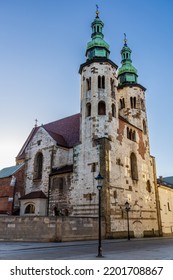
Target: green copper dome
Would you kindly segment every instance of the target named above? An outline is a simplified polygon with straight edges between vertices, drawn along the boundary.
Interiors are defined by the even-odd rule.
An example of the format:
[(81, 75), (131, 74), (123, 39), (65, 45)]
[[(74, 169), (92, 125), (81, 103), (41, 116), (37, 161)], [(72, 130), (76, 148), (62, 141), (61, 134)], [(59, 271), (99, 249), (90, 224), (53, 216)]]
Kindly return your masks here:
[(137, 72), (136, 68), (132, 65), (131, 54), (132, 51), (131, 50), (127, 45), (126, 35), (125, 34), (124, 45), (121, 51), (122, 61), (121, 60), (122, 65), (118, 70), (119, 85), (120, 84), (137, 83)]
[(91, 60), (95, 58), (102, 57), (100, 58), (106, 57), (104, 58), (109, 58), (110, 51), (109, 50), (109, 46), (103, 38), (104, 38), (104, 36), (102, 32), (103, 26), (104, 28), (104, 24), (101, 20), (100, 21), (98, 9), (96, 12), (96, 17), (92, 23), (91, 25), (92, 29), (92, 33), (91, 37), (92, 39), (89, 43), (88, 41), (86, 52), (86, 56), (88, 60)]

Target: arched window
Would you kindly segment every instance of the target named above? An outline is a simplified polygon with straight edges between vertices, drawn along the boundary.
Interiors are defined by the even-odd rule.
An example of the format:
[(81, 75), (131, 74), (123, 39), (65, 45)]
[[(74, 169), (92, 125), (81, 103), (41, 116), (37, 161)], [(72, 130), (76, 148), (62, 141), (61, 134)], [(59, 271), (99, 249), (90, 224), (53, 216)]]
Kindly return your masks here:
[(34, 162), (34, 179), (41, 179), (42, 177), (43, 161), (43, 156), (41, 152), (40, 152), (36, 154)]
[(116, 117), (116, 108), (115, 104), (112, 104), (112, 117)]
[(137, 159), (135, 154), (133, 153), (131, 153), (130, 159), (131, 173), (131, 178), (134, 180), (138, 180), (138, 174), (137, 163)]
[(100, 101), (98, 104), (98, 115), (106, 115), (106, 106), (104, 101)]
[(136, 141), (136, 131), (131, 129), (128, 127), (127, 128), (127, 138), (133, 141)]
[(104, 89), (105, 87), (105, 76), (100, 76), (99, 74), (98, 79), (98, 88), (100, 89)]
[(120, 98), (120, 109), (126, 108), (125, 107), (125, 101), (123, 97), (121, 100)]
[(86, 106), (86, 117), (92, 116), (91, 115), (91, 103), (87, 103)]
[(101, 76), (98, 76), (98, 88), (101, 88)]
[(132, 133), (132, 138), (131, 139), (132, 141), (136, 141), (136, 132), (134, 130)]
[(130, 139), (130, 132), (129, 134), (130, 130), (129, 132), (129, 127), (127, 127), (127, 138)]
[(131, 108), (136, 108), (136, 97), (130, 97)]
[(111, 94), (111, 96), (114, 100), (115, 98), (115, 80), (112, 78), (110, 78)]
[(28, 204), (25, 209), (25, 214), (34, 214), (35, 212), (35, 206), (32, 204)]
[(105, 89), (105, 76), (102, 76), (102, 88)]
[(90, 90), (91, 90), (91, 77), (86, 79), (87, 87), (87, 91)]
[(129, 139), (132, 140), (132, 129), (129, 129)]

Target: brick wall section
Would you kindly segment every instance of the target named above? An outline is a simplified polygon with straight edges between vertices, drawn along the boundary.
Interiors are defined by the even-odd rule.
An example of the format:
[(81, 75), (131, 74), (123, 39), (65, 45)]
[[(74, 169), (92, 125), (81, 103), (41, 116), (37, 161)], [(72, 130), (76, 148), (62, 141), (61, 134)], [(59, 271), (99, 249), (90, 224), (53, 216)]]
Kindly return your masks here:
[[(61, 241), (84, 240), (98, 239), (98, 218), (93, 218), (81, 217), (83, 218), (75, 217), (39, 217), (35, 216), (33, 217), (29, 216), (25, 217), (13, 216), (0, 216), (0, 241), (33, 241), (46, 242)], [(104, 222), (102, 220), (102, 234), (103, 238), (105, 237)]]
[(13, 175), (16, 177), (16, 183), (15, 187), (10, 186), (10, 181), (11, 183), (12, 176), (4, 178), (0, 178), (0, 213), (7, 213), (12, 214), (15, 206), (14, 203), (14, 197), (15, 193), (20, 193), (20, 195), (21, 197), (24, 193), (24, 166)]

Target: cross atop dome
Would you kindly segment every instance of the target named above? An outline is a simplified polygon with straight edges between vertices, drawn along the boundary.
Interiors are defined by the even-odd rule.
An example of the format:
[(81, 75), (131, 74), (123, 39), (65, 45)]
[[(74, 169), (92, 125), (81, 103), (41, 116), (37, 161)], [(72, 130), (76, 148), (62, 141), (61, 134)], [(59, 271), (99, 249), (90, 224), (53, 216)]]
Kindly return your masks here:
[(98, 19), (99, 16), (100, 11), (99, 13), (99, 7), (96, 3), (96, 16)]

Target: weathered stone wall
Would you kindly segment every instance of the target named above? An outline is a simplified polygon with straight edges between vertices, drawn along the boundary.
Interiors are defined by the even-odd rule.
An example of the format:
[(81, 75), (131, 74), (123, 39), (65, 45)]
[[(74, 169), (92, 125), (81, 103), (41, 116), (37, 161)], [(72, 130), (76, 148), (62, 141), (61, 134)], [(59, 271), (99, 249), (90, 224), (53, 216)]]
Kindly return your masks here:
[[(116, 86), (116, 77), (115, 70), (109, 65), (105, 63), (93, 63), (83, 68), (81, 79), (81, 144), (74, 149), (74, 175), (71, 187), (71, 200), (74, 215), (91, 215), (93, 216), (98, 214), (98, 193), (95, 179), (99, 171), (104, 178), (104, 183), (102, 191), (102, 211), (104, 215), (106, 223), (106, 233), (107, 237), (125, 237), (127, 229), (127, 219), (124, 205), (127, 200), (130, 204), (131, 208), (129, 215), (130, 219), (130, 228), (131, 234), (137, 237), (158, 235), (157, 207), (155, 193), (155, 183), (153, 165), (150, 155), (149, 140), (147, 125), (147, 118), (145, 104), (145, 92), (143, 87), (137, 85), (133, 87), (116, 88), (112, 89), (110, 81), (114, 80)], [(131, 153), (135, 156), (137, 169), (136, 178), (132, 178), (132, 172)], [(105, 102), (106, 106), (105, 114), (100, 115), (98, 111), (98, 105), (100, 101)], [(105, 88), (98, 88), (98, 76), (105, 76)], [(120, 98), (124, 98), (125, 108), (120, 108)], [(126, 134), (128, 129), (134, 133), (134, 139)], [(116, 114), (113, 116), (112, 105), (114, 104), (116, 108)], [(91, 88), (88, 89), (88, 81), (91, 77)], [(92, 105), (88, 112), (88, 104)], [(95, 173), (92, 168), (95, 163)], [(148, 183), (150, 190), (146, 189)], [(132, 100), (136, 103), (132, 104)]]
[[(39, 129), (29, 144), (26, 150), (26, 186), (25, 193), (41, 190), (47, 195), (48, 191), (49, 181), (49, 175), (51, 172), (52, 168), (57, 167), (61, 167), (65, 165), (72, 164), (73, 159), (72, 156), (72, 150), (61, 147), (56, 146), (56, 141), (53, 140), (44, 128), (40, 127)], [(43, 163), (42, 178), (39, 180), (34, 180), (34, 163), (35, 157), (38, 152), (41, 152), (43, 156)]]
[[(97, 183), (95, 178), (100, 171), (100, 165), (104, 166), (103, 161), (100, 161), (100, 144), (98, 140), (100, 138), (115, 138), (117, 133), (117, 121), (118, 111), (115, 110), (114, 114), (112, 114), (112, 106), (116, 107), (116, 69), (111, 64), (102, 62), (100, 63), (93, 63), (83, 68), (81, 79), (81, 123), (80, 136), (81, 144), (74, 148), (73, 160), (73, 178), (70, 190), (70, 201), (73, 206), (72, 214), (81, 216), (98, 216), (98, 196)], [(99, 115), (98, 108), (99, 102), (103, 102), (105, 105), (105, 113)], [(98, 87), (98, 76), (105, 78), (105, 84), (102, 88)], [(88, 115), (87, 104), (90, 104), (91, 110)], [(88, 89), (88, 79), (91, 79), (91, 87)], [(111, 83), (115, 83), (113, 87)]]
[[(51, 147), (56, 144), (51, 138), (45, 130), (41, 126), (29, 144), (26, 150), (26, 187), (25, 192), (26, 194), (30, 192), (41, 190), (46, 194), (47, 194), (48, 189), (49, 175), (51, 171), (51, 164), (52, 154)], [(34, 180), (34, 163), (35, 157), (38, 152), (41, 152), (43, 155), (43, 163), (42, 176), (41, 180)]]
[[(119, 101), (123, 96), (125, 104), (125, 108), (123, 108), (121, 109), (119, 105), (119, 114), (124, 118), (130, 123), (139, 128), (142, 130), (143, 130), (143, 119), (147, 122), (146, 108), (145, 104), (145, 92), (139, 86), (135, 86), (131, 87), (127, 86), (128, 87), (119, 88), (117, 97), (118, 95)], [(130, 103), (130, 99), (131, 97), (134, 98), (135, 96), (136, 100), (135, 108), (132, 108)]]
[[(49, 202), (49, 215), (60, 215), (67, 216), (71, 214), (71, 204), (69, 192), (70, 187), (72, 178), (71, 179), (72, 175), (73, 174), (69, 173), (61, 174), (59, 174), (51, 176), (50, 183)], [(55, 210), (56, 208), (56, 212)]]
[[(84, 240), (98, 239), (98, 220), (97, 218), (63, 217), (34, 217), (4, 216), (0, 216), (0, 241), (29, 241), (46, 242), (61, 241)], [(105, 237), (104, 222), (102, 220), (102, 234), (103, 238)]]
[[(109, 196), (110, 206), (109, 213), (111, 228), (111, 235), (117, 235), (117, 231), (122, 232), (126, 230), (127, 224), (126, 219), (125, 204), (126, 200), (130, 203), (131, 209), (129, 213), (130, 223), (130, 228), (134, 233), (135, 237), (141, 237), (147, 235), (158, 235), (157, 207), (156, 203), (154, 174), (152, 158), (150, 156), (147, 149), (145, 149), (146, 142), (137, 138), (136, 142), (127, 139), (126, 132), (126, 123), (122, 123), (121, 136), (122, 140), (117, 141), (116, 145), (112, 142), (110, 142), (109, 155), (109, 168), (110, 172), (109, 183), (106, 188), (109, 189)], [(138, 176), (138, 180), (133, 180), (131, 174), (130, 156), (132, 152), (135, 153), (137, 161)], [(140, 141), (143, 141), (145, 153), (144, 159), (139, 152)], [(150, 182), (151, 191), (147, 189), (147, 182)]]

